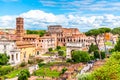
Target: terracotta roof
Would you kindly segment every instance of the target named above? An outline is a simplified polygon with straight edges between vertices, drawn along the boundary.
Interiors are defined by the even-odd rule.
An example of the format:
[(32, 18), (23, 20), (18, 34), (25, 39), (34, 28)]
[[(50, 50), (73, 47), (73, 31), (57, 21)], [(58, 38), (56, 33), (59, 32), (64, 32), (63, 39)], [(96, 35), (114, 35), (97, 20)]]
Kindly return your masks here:
[(21, 46), (16, 46), (19, 48), (25, 48), (36, 47), (33, 45), (25, 45)]
[(6, 34), (4, 32), (0, 31), (0, 35)]
[(28, 45), (32, 44), (32, 43), (25, 41), (16, 41), (16, 45)]
[(49, 36), (44, 36), (39, 38), (40, 39), (46, 39), (53, 38), (55, 37)]
[(29, 42), (23, 41), (25, 42), (21, 41), (16, 41), (16, 44), (18, 48), (24, 48), (31, 47), (35, 47), (35, 45)]

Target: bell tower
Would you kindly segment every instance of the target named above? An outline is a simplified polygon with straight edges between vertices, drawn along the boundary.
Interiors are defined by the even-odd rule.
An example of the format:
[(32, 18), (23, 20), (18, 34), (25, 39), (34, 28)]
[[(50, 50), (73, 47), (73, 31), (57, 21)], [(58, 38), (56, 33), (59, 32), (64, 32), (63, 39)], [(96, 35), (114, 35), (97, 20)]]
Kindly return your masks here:
[(25, 18), (19, 17), (17, 18), (16, 19), (16, 30), (17, 40), (22, 40), (22, 38), (24, 34), (24, 19)]

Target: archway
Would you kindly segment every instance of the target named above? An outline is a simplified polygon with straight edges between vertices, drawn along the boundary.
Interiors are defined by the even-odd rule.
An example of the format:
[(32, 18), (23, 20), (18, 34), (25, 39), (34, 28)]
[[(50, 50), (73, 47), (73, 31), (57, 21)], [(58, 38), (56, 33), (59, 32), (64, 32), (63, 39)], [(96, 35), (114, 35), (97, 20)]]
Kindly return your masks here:
[(83, 48), (82, 43), (78, 42), (69, 42), (68, 44), (67, 42), (66, 49), (66, 58), (70, 58), (71, 60), (71, 52), (75, 51), (76, 50), (82, 50), (82, 46)]
[(72, 51), (71, 49), (71, 54), (75, 51), (76, 51), (74, 48)]

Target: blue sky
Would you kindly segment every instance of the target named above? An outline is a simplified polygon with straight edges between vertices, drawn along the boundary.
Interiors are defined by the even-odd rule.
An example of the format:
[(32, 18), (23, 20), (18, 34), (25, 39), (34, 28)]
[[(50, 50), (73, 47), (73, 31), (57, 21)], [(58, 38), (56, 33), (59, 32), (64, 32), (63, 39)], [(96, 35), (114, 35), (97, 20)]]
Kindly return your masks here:
[(55, 14), (61, 14), (74, 13), (78, 13), (83, 15), (87, 14), (87, 15), (91, 14), (96, 15), (107, 14), (111, 14), (111, 13), (116, 15), (120, 15), (119, 13), (120, 9), (119, 10), (120, 4), (119, 6), (120, 2), (119, 0), (0, 0), (0, 15), (17, 15), (30, 10), (42, 10), (46, 12), (49, 12)]
[(120, 21), (119, 23), (120, 17), (120, 1), (118, 0), (0, 0), (0, 24), (2, 24), (0, 27), (1, 28), (6, 27), (15, 28), (15, 18), (19, 16), (24, 17), (25, 19), (25, 28), (28, 29), (47, 29), (47, 26), (50, 25), (59, 24), (65, 27), (76, 27), (80, 29), (82, 31), (86, 31), (93, 28), (105, 26), (112, 28), (120, 26)]

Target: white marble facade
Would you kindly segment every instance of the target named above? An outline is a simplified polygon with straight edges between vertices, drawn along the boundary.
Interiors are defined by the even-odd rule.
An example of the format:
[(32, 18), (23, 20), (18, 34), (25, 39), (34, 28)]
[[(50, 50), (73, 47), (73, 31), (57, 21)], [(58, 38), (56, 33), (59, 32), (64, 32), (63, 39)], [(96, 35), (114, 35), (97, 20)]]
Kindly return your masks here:
[(3, 54), (5, 53), (10, 57), (9, 62), (11, 64), (15, 65), (19, 63), (20, 63), (20, 51), (21, 50), (17, 49), (15, 42), (16, 41), (9, 40), (6, 38), (1, 38), (0, 41), (0, 53)]

